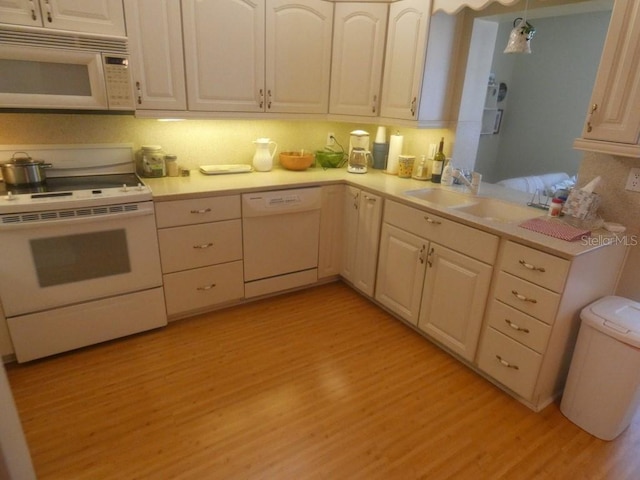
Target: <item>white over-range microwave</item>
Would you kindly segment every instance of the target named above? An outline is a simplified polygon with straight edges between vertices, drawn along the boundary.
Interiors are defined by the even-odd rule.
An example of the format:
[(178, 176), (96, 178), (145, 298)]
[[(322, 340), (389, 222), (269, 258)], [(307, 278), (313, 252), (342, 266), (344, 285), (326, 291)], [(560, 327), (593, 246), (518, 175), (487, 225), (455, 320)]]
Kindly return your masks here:
[(131, 111), (135, 108), (126, 37), (94, 36), (62, 32), (45, 32), (27, 27), (15, 28), (1, 27), (0, 32), (0, 109), (61, 109), (84, 110), (117, 110)]

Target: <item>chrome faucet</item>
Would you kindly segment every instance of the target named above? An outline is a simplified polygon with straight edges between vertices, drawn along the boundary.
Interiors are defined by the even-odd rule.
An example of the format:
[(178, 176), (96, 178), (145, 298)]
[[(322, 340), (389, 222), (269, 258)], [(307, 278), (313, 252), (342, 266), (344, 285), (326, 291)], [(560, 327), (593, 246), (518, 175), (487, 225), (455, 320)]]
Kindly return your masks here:
[(477, 172), (472, 172), (472, 178), (471, 183), (460, 170), (457, 169), (453, 171), (453, 176), (465, 185), (469, 189), (470, 193), (474, 195), (478, 194), (479, 188), (480, 186), (481, 174)]

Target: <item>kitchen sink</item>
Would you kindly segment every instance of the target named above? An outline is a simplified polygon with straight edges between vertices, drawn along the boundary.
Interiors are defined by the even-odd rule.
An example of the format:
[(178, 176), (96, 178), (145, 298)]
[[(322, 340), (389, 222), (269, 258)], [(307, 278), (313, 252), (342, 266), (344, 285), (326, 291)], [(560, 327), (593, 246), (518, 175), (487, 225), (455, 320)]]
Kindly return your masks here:
[(546, 214), (541, 210), (526, 206), (519, 205), (491, 198), (476, 198), (474, 203), (465, 205), (453, 206), (457, 210), (478, 217), (490, 220), (506, 223), (514, 223), (523, 221), (532, 218)]
[(413, 197), (422, 200), (445, 207), (454, 207), (475, 204), (477, 199), (466, 194), (435, 188), (425, 188), (422, 189), (406, 191), (405, 194)]

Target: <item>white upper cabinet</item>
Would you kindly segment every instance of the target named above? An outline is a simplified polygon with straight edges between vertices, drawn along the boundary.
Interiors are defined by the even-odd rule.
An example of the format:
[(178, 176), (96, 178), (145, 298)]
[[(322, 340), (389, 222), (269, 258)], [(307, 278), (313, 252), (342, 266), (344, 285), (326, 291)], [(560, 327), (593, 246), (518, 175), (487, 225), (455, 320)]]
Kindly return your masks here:
[(90, 33), (122, 36), (126, 35), (123, 5), (121, 0), (2, 0), (0, 4), (0, 23), (31, 26)]
[(381, 117), (386, 117), (411, 120), (417, 119), (426, 52), (431, 6), (431, 0), (401, 0), (390, 5), (388, 30), (380, 112)]
[(180, 6), (180, 0), (125, 0), (126, 16), (131, 54), (131, 65), (136, 97), (136, 108), (140, 110), (186, 110), (186, 99)]
[(189, 110), (210, 111), (264, 112), (266, 94), (264, 87), (265, 55), (265, 1), (225, 0), (182, 0), (184, 32), (184, 43)]
[(576, 148), (623, 156), (640, 157), (639, 141), (640, 137), (640, 70), (637, 65), (640, 54), (640, 2), (633, 0), (615, 0), (611, 19), (581, 139), (577, 139), (574, 145)]
[(266, 111), (271, 112), (302, 113), (328, 113), (328, 108), (331, 62), (331, 52), (333, 13), (333, 3), (321, 0), (267, 0), (266, 29)]
[(240, 112), (328, 113), (328, 105), (333, 4), (322, 0), (299, 0), (295, 2), (280, 0), (182, 0), (183, 27), (188, 106), (192, 111)]
[(365, 116), (377, 116), (379, 112), (380, 97), (388, 8), (387, 4), (373, 3), (339, 3), (335, 5), (334, 22), (331, 87), (329, 113)]

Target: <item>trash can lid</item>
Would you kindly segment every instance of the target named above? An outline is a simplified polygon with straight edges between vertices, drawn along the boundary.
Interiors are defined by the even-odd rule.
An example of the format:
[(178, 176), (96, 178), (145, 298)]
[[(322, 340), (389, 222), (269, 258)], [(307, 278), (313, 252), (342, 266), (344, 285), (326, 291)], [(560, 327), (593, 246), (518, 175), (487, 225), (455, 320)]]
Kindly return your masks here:
[(613, 296), (608, 296), (600, 299), (584, 308), (581, 313), (582, 320), (586, 323), (607, 335), (640, 349), (640, 303), (631, 300), (623, 297)]

